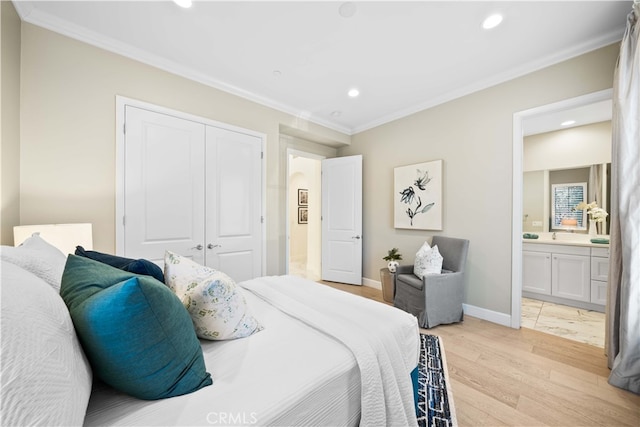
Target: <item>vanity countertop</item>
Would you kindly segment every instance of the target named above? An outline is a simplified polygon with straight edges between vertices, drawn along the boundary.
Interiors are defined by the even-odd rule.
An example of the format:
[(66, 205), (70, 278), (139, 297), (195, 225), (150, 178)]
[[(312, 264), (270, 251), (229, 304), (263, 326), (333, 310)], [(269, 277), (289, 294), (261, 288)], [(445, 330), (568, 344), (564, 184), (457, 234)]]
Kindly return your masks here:
[[(555, 233), (557, 238), (553, 240), (553, 233), (545, 232), (541, 232), (539, 233), (531, 233), (539, 235), (538, 239), (528, 239), (524, 238), (522, 239), (523, 243), (544, 244), (590, 247), (599, 247), (608, 248), (610, 244), (605, 244), (593, 243), (590, 241), (591, 237), (586, 234), (579, 234), (559, 232)], [(599, 235), (596, 237), (609, 239), (609, 235)]]

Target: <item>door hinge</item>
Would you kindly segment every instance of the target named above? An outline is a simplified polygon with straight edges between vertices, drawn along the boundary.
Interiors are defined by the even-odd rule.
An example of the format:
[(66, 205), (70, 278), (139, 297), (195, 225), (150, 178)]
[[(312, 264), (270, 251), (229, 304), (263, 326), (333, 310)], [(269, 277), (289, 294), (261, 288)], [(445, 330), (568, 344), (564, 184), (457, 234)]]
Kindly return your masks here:
[(264, 223), (264, 216), (261, 216), (260, 218), (260, 222), (263, 223)]
[(264, 152), (261, 151), (260, 155), (261, 153), (261, 159), (264, 159)]
[(122, 219), (122, 225), (125, 226), (126, 225), (125, 222), (125, 216), (123, 216)]
[(123, 132), (126, 136), (126, 123), (124, 123), (123, 126)]

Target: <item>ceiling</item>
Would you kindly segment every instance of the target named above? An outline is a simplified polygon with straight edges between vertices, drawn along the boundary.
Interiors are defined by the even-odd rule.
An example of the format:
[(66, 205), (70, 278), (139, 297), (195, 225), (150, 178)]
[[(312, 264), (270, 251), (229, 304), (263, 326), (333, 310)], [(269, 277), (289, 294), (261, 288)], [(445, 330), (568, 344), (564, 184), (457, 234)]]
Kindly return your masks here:
[[(367, 2), (245, 1), (225, 2), (196, 0), (191, 8), (184, 9), (169, 1), (41, 1), (13, 1), (23, 20), (280, 110), (348, 134), (353, 134), (536, 70), (612, 43), (621, 40), (632, 1), (535, 1), (461, 2), (457, 1)], [(497, 11), (505, 17), (502, 24), (491, 30), (481, 28), (483, 19)], [(360, 96), (351, 99), (346, 93), (352, 88), (360, 89)]]

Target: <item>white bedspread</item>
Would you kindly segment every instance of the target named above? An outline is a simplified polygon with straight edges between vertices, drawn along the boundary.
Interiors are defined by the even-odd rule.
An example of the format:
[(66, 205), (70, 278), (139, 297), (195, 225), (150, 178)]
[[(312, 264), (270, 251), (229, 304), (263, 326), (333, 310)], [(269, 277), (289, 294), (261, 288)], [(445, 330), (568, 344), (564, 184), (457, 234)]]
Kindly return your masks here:
[(415, 317), (388, 306), (343, 292), (337, 294), (334, 290), (295, 276), (261, 277), (244, 282), (240, 285), (264, 299), (284, 312), (337, 339), (348, 347), (356, 358), (361, 376), (361, 426), (412, 426), (417, 424), (410, 373), (417, 366), (419, 355), (419, 331)]
[[(101, 385), (94, 387), (84, 425), (164, 425), (183, 426), (206, 425), (262, 425), (353, 426), (359, 424), (365, 426), (394, 425), (415, 425), (410, 374), (418, 363), (419, 341), (417, 323), (414, 317), (394, 308), (292, 276), (279, 276), (255, 279), (241, 283), (248, 304), (265, 329), (247, 338), (229, 341), (201, 341), (207, 370), (212, 374), (214, 384), (190, 394), (157, 401), (139, 400)], [(296, 320), (292, 311), (314, 312), (308, 320)], [(337, 324), (341, 330), (352, 329), (354, 333), (339, 331), (335, 339), (324, 329), (336, 329)], [(355, 351), (342, 344), (343, 339), (348, 342), (355, 341)], [(330, 325), (324, 328), (320, 319), (323, 315)], [(313, 300), (310, 307), (303, 308), (304, 300)], [(374, 355), (368, 348), (384, 349)], [(373, 367), (377, 363), (390, 369)], [(390, 337), (382, 342), (381, 336)], [(360, 402), (364, 405), (361, 416)]]

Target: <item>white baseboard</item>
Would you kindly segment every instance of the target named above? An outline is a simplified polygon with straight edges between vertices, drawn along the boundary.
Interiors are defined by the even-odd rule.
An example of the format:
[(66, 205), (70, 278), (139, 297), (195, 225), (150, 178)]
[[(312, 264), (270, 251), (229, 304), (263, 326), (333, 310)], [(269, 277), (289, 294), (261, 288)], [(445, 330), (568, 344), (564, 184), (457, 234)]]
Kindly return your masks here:
[(470, 316), (484, 320), (504, 326), (511, 327), (511, 316), (507, 314), (502, 313), (467, 304), (463, 304), (463, 310), (465, 314)]
[(362, 285), (380, 290), (382, 290), (382, 286), (380, 281), (378, 281), (371, 279), (365, 278), (363, 277), (362, 281)]
[[(463, 309), (465, 314), (479, 319), (484, 320), (504, 326), (511, 327), (511, 317), (510, 315), (490, 310), (467, 304), (463, 304)], [(375, 289), (382, 290), (382, 286), (380, 281), (372, 280), (374, 279), (363, 278), (362, 281), (363, 286), (367, 286)]]

